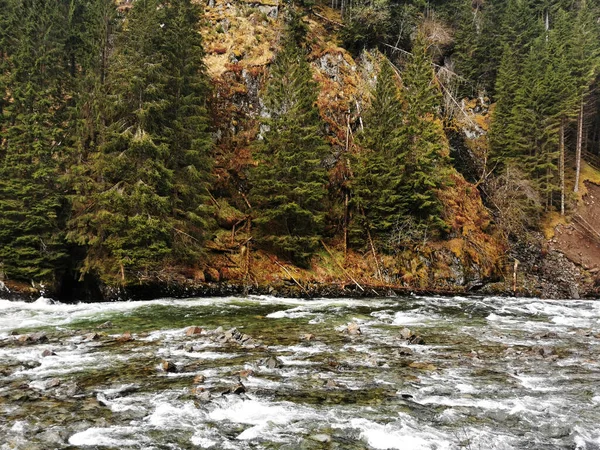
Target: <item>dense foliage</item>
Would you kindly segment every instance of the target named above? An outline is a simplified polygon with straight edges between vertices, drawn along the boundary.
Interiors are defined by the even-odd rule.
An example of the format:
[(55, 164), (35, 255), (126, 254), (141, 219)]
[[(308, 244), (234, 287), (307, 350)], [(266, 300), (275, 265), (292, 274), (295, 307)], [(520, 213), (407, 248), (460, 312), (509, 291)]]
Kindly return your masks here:
[[(319, 87), (312, 66), (314, 37), (306, 36), (313, 2), (283, 5), (281, 17), (286, 22), (260, 96), (260, 123), (249, 140), (251, 167), (237, 179), (249, 184), (228, 190), (243, 193), (247, 214), (229, 226), (250, 220), (254, 245), (307, 268), (324, 239), (336, 236), (342, 216), (346, 243), (359, 250), (396, 254), (419, 240), (453, 238), (440, 193), (450, 188), (453, 170), (447, 131), (462, 126), (453, 121), (461, 96), (492, 98), (491, 128), (485, 149), (481, 188), (509, 235), (537, 226), (537, 217), (547, 211), (569, 211), (569, 189), (577, 192), (582, 152), (600, 142), (600, 123), (596, 109), (600, 44), (599, 6), (597, 1), (533, 0), (481, 0), (421, 1), (358, 0), (330, 4), (340, 10), (341, 23), (319, 16), (337, 27), (341, 45), (357, 56), (370, 49), (372, 90), (348, 101), (345, 149), (319, 112)], [(0, 275), (5, 279), (39, 283), (57, 283), (89, 274), (111, 285), (160, 276), (163, 271), (203, 267), (208, 243), (215, 236), (214, 210), (226, 203), (212, 188), (215, 177), (211, 113), (212, 85), (207, 72), (200, 25), (202, 11), (193, 0), (137, 0), (131, 3), (108, 0), (0, 0)], [(335, 171), (344, 165), (341, 190)]]

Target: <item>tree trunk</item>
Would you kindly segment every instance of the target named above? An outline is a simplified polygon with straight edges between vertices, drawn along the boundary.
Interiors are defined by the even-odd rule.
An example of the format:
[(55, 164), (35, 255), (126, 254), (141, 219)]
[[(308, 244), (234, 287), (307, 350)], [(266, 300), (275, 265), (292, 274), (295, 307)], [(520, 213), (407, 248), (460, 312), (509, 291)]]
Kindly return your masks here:
[(583, 141), (583, 132), (584, 110), (584, 99), (582, 94), (578, 119), (577, 130), (576, 155), (576, 171), (575, 178), (574, 191), (576, 194), (579, 190), (579, 186), (581, 166), (581, 160)]
[(560, 123), (560, 159), (559, 164), (560, 178), (561, 200), (560, 209), (561, 207), (561, 215), (564, 216), (565, 214), (565, 123), (564, 125), (565, 120), (563, 116)]

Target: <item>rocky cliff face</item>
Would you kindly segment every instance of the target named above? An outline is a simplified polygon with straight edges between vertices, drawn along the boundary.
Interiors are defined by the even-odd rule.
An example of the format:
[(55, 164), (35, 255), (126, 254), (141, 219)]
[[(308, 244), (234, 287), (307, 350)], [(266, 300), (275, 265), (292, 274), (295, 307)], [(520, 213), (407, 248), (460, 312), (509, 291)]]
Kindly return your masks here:
[[(503, 280), (506, 244), (495, 230), (489, 214), (482, 203), (479, 191), (456, 170), (452, 170), (450, 186), (439, 194), (445, 206), (444, 217), (451, 229), (443, 241), (426, 239), (397, 255), (381, 255), (374, 248), (364, 254), (343, 248), (341, 236), (334, 238), (314, 260), (311, 270), (301, 270), (251, 247), (249, 215), (251, 208), (246, 196), (247, 187), (246, 171), (254, 162), (252, 158), (252, 141), (260, 137), (261, 95), (268, 76), (268, 67), (277, 50), (283, 26), (277, 2), (227, 2), (223, 0), (211, 0), (207, 8), (204, 33), (207, 52), (206, 62), (216, 88), (213, 106), (216, 118), (215, 137), (217, 142), (216, 193), (225, 200), (217, 200), (217, 220), (221, 228), (211, 245), (210, 261), (201, 278), (213, 281), (243, 282), (256, 285), (294, 279), (300, 283), (356, 282), (360, 284), (401, 286), (407, 288), (452, 291), (464, 291), (478, 288), (490, 281)], [(324, 162), (330, 172), (331, 183), (342, 185), (351, 174), (348, 154), (359, 150), (354, 142), (354, 133), (364, 125), (361, 113), (366, 109), (378, 69), (379, 59), (378, 54), (365, 52), (356, 59), (335, 43), (340, 20), (336, 11), (320, 7), (305, 19), (309, 29), (308, 42), (314, 77), (320, 87), (318, 105), (333, 152)], [(486, 131), (478, 126), (472, 133), (477, 139)]]

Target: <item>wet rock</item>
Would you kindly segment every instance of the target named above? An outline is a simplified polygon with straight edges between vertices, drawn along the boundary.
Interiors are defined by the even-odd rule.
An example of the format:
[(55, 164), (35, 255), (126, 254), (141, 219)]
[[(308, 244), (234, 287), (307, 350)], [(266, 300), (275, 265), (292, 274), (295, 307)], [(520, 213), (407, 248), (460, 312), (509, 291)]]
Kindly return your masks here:
[(186, 329), (185, 334), (187, 336), (192, 336), (201, 334), (203, 330), (202, 329), (202, 328), (195, 326), (193, 326)]
[(97, 333), (93, 332), (87, 334), (83, 337), (85, 341), (94, 341), (99, 340), (101, 336)]
[(396, 352), (397, 355), (401, 357), (409, 356), (413, 355), (413, 351), (409, 348), (405, 347), (400, 347)]
[(56, 356), (56, 353), (53, 351), (49, 349), (47, 349), (43, 351), (41, 356), (43, 357)]
[(41, 363), (38, 361), (27, 361), (23, 363), (23, 367), (26, 369), (34, 369), (41, 366)]
[(243, 383), (241, 383), (241, 381), (232, 387), (231, 392), (234, 394), (240, 395), (246, 392), (246, 388)]
[(402, 328), (404, 329), (400, 330), (400, 337), (405, 340), (409, 340), (410, 338), (413, 334), (411, 330), (407, 328)]
[(118, 342), (123, 343), (128, 342), (134, 340), (134, 339), (131, 334), (132, 333), (128, 331), (124, 333), (121, 336), (116, 339), (117, 341)]
[(200, 402), (205, 403), (209, 402), (211, 400), (212, 396), (211, 392), (207, 390), (203, 390), (205, 391), (197, 392), (196, 394), (197, 398)]
[(270, 357), (260, 361), (260, 365), (268, 368), (269, 369), (275, 369), (283, 367), (283, 362), (278, 358), (274, 356), (270, 356)]
[(241, 370), (238, 374), (239, 377), (243, 378), (247, 378), (254, 375), (254, 371), (251, 369), (244, 369), (246, 370)]
[(420, 370), (433, 371), (437, 369), (436, 366), (430, 363), (422, 362), (414, 362), (409, 365), (409, 367)]
[(546, 358), (556, 355), (556, 351), (551, 347), (547, 346), (533, 346), (532, 351), (536, 354), (538, 354), (543, 357)]
[(101, 329), (106, 329), (111, 328), (113, 327), (113, 323), (110, 321), (108, 321), (101, 324), (96, 328)]
[(61, 384), (61, 380), (57, 378), (52, 378), (45, 383), (45, 388), (48, 389), (54, 388), (60, 386)]
[(410, 394), (402, 393), (401, 396), (403, 399), (413, 399), (414, 397), (414, 396)]
[(326, 434), (317, 434), (309, 436), (309, 439), (321, 443), (329, 443), (332, 441), (332, 437), (330, 435)]
[(330, 379), (324, 384), (325, 388), (329, 389), (333, 389), (338, 387), (338, 384), (332, 379)]
[(36, 440), (38, 440), (51, 445), (55, 447), (64, 445), (69, 434), (64, 430), (53, 428), (51, 428), (46, 430), (42, 431), (35, 436)]
[(206, 378), (204, 375), (200, 374), (194, 377), (193, 383), (197, 384), (201, 384), (205, 382)]
[(347, 333), (351, 335), (358, 335), (362, 334), (362, 332), (359, 326), (356, 322), (353, 322), (349, 324), (347, 328)]
[(161, 363), (160, 368), (161, 366), (162, 371), (169, 373), (173, 373), (177, 372), (177, 366), (173, 363), (171, 361), (163, 360)]
[(30, 334), (21, 335), (17, 338), (17, 342), (21, 344), (37, 344), (44, 343), (48, 342), (48, 336), (43, 332), (38, 332)]
[(408, 340), (408, 344), (413, 345), (425, 345), (425, 340), (420, 336), (414, 334), (410, 336), (410, 337)]

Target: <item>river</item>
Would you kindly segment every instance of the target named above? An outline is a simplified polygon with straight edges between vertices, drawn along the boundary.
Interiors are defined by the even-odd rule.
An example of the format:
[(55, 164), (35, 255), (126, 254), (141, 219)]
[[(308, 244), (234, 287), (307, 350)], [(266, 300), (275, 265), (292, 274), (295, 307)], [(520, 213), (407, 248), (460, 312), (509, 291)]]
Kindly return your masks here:
[(600, 449), (600, 302), (575, 300), (549, 301), (534, 299), (417, 296), (401, 298), (299, 300), (268, 297), (172, 299), (138, 302), (122, 302), (66, 305), (42, 298), (33, 303), (0, 301), (0, 449), (192, 449)]

